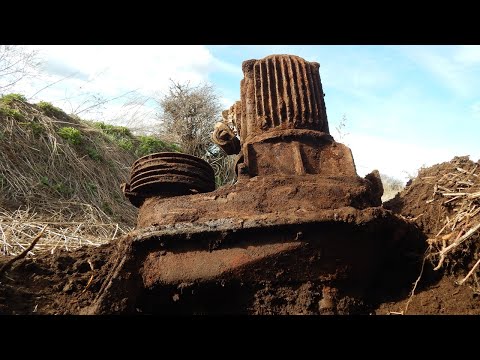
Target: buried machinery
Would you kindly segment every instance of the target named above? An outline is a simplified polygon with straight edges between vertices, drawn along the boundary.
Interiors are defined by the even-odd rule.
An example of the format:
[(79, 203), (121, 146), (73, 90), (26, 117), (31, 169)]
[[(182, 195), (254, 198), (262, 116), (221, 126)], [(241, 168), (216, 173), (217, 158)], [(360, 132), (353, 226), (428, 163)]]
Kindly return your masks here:
[(214, 172), (207, 162), (189, 155), (177, 153), (159, 153), (146, 156), (134, 162), (129, 183), (123, 185), (123, 192), (139, 210), (137, 228), (120, 241), (110, 260), (110, 271), (93, 303), (82, 313), (126, 313), (140, 311), (146, 313), (302, 313), (325, 314), (365, 312), (361, 302), (368, 294), (374, 274), (412, 227), (380, 206), (383, 187), (377, 170), (361, 179), (357, 174), (350, 149), (330, 136), (318, 64), (292, 55), (272, 55), (263, 59), (245, 61), (242, 66), (241, 99), (223, 113), (224, 121), (215, 126), (212, 138), (227, 154), (238, 154), (236, 164), (237, 182), (215, 190)]

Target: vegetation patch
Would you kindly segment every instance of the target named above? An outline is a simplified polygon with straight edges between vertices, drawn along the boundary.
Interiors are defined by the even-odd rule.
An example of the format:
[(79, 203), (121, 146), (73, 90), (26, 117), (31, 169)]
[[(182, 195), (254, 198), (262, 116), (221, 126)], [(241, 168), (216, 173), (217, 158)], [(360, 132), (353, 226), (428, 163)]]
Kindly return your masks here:
[(19, 110), (8, 107), (8, 105), (3, 105), (5, 104), (0, 103), (0, 116), (9, 117), (13, 118), (16, 120), (21, 121), (25, 120), (25, 117), (24, 116)]
[(58, 135), (69, 142), (69, 143), (73, 145), (77, 145), (81, 144), (82, 140), (82, 136), (81, 132), (77, 129), (72, 127), (63, 127), (58, 130)]
[(174, 144), (167, 143), (155, 137), (151, 136), (139, 136), (139, 144), (136, 150), (136, 155), (140, 157), (146, 155), (153, 153), (165, 151), (179, 152), (180, 148)]
[(59, 117), (66, 116), (65, 112), (64, 111), (48, 102), (42, 101), (37, 104), (37, 106), (48, 116), (52, 116), (57, 118)]
[(88, 147), (86, 148), (87, 154), (92, 160), (98, 161), (102, 160), (102, 158), (100, 154), (96, 148), (92, 147)]
[(24, 95), (23, 95), (16, 93), (11, 93), (13, 94), (8, 94), (1, 97), (0, 98), (0, 102), (4, 104), (5, 105), (10, 105), (15, 101), (25, 102), (27, 101)]

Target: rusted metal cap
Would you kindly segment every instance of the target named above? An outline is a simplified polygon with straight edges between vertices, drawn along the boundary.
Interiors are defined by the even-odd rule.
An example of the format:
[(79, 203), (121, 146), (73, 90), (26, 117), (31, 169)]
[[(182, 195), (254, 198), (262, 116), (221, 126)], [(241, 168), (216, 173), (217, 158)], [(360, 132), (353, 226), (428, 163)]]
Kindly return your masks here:
[(208, 192), (215, 190), (215, 177), (213, 168), (205, 161), (197, 157), (187, 154), (172, 152), (162, 152), (148, 155), (140, 158), (133, 163), (131, 170), (130, 179), (128, 183), (122, 185), (122, 190), (125, 196), (130, 200), (132, 204), (138, 207), (142, 204), (145, 198), (156, 196), (163, 197), (168, 197)]

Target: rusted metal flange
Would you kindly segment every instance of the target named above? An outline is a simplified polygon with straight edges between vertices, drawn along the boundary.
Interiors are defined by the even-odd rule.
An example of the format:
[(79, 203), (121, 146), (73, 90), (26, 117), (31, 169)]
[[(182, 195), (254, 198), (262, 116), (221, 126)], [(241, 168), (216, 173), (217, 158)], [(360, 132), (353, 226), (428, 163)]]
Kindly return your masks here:
[(138, 207), (142, 204), (145, 198), (155, 196), (168, 197), (198, 193), (203, 193), (215, 190), (215, 180), (214, 171), (210, 165), (205, 161), (197, 157), (188, 154), (169, 152), (162, 152), (144, 156), (135, 161), (132, 166), (129, 183), (122, 185), (122, 189), (126, 197), (130, 200), (132, 204)]

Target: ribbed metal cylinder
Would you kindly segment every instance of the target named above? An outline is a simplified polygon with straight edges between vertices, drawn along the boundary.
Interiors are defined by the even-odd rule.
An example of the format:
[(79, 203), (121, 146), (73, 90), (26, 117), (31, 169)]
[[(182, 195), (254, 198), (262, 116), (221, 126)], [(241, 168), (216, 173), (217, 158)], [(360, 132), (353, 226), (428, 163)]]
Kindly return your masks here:
[(241, 114), (237, 114), (237, 121), (240, 117), (240, 136), (243, 140), (270, 130), (289, 129), (309, 129), (329, 133), (323, 90), (319, 72), (319, 64), (315, 62), (309, 62), (299, 57), (290, 55), (272, 55), (262, 59), (245, 61), (241, 66), (244, 73), (244, 78), (241, 83)]

